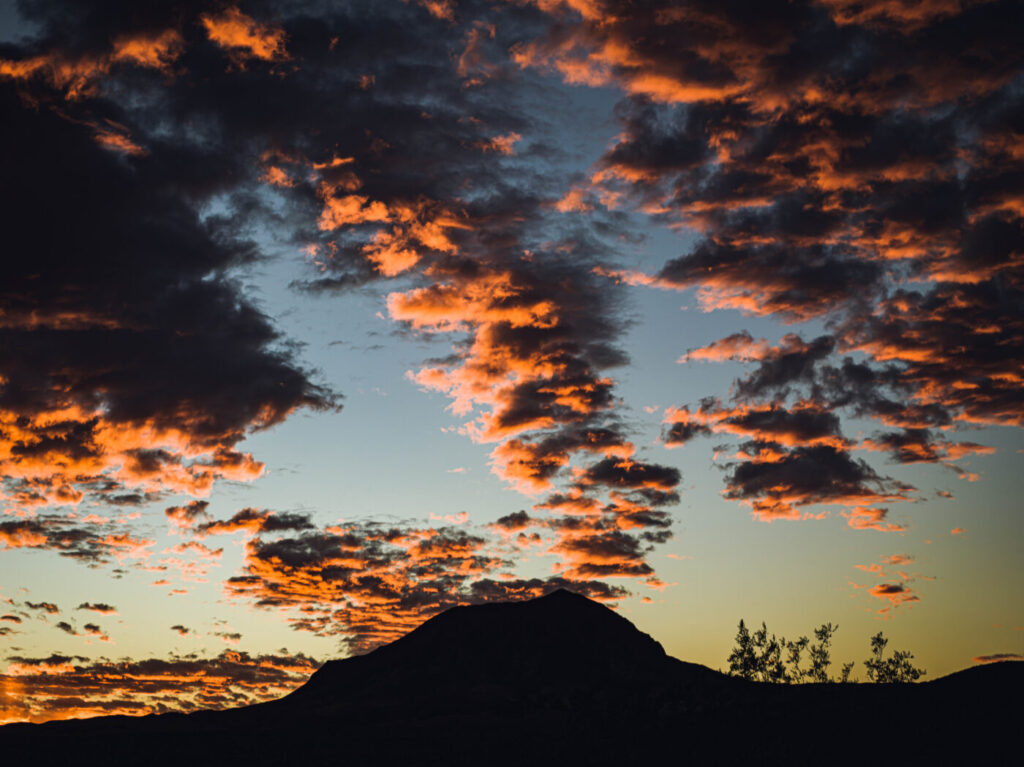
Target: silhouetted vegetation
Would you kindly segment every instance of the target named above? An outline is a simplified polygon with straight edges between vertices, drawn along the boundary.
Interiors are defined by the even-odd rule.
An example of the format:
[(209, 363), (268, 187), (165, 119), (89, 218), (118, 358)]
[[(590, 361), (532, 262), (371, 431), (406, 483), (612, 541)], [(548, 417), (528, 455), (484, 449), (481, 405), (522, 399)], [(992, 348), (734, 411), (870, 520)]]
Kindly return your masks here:
[[(736, 637), (736, 645), (728, 658), (729, 674), (753, 681), (780, 683), (806, 683), (848, 682), (855, 664), (853, 660), (842, 665), (838, 676), (830, 676), (832, 639), (839, 627), (827, 622), (814, 630), (814, 642), (804, 635), (792, 642), (769, 633), (763, 621), (761, 628), (751, 633), (744, 621), (740, 620)], [(880, 632), (871, 638), (871, 657), (864, 662), (868, 680), (877, 683), (902, 683), (915, 681), (927, 672), (912, 665), (913, 654), (906, 651), (895, 651), (889, 659), (883, 657), (888, 641)], [(803, 666), (805, 654), (809, 662), (808, 666)]]
[(863, 663), (867, 669), (866, 674), (869, 680), (878, 683), (903, 683), (916, 681), (920, 676), (927, 674), (925, 670), (914, 667), (911, 663), (913, 656), (909, 651), (894, 651), (889, 659), (882, 658), (888, 642), (881, 631), (871, 638), (872, 657)]

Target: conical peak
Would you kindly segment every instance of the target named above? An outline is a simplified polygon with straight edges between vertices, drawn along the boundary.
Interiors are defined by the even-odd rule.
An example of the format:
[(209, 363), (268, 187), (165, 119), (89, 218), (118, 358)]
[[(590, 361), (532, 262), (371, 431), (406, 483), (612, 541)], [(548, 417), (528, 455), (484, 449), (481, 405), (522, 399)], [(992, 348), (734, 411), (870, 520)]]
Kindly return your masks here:
[(566, 660), (615, 656), (641, 662), (645, 659), (662, 659), (666, 656), (660, 645), (619, 614), (599, 603), (565, 589), (559, 589), (541, 597), (514, 602), (498, 602), (452, 608), (426, 622), (405, 637), (372, 653), (395, 659), (416, 656), (438, 659), (443, 657), (492, 662), (539, 655)]
[(534, 602), (543, 600), (554, 601), (569, 601), (573, 600), (581, 602), (596, 603), (584, 596), (576, 592), (571, 591), (563, 587), (560, 587), (556, 589), (532, 600), (525, 600), (528, 602)]
[(495, 602), (450, 608), (403, 637), (364, 656), (325, 664), (304, 687), (292, 695), (292, 699), (350, 694), (370, 684), (381, 695), (384, 688), (453, 689), (461, 685), (495, 684), (517, 688), (563, 684), (575, 688), (594, 680), (658, 678), (673, 662), (657, 642), (607, 607), (566, 589), (559, 589), (541, 597), (515, 602)]

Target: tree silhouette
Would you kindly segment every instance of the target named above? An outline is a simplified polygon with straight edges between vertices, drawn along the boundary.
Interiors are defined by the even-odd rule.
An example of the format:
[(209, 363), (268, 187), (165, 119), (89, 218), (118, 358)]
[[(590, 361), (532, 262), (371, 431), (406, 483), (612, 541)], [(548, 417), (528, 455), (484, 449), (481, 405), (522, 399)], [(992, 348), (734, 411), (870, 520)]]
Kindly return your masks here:
[[(827, 673), (829, 657), (827, 648), (831, 635), (835, 630), (831, 625), (825, 626), (815, 632), (820, 644), (812, 645), (806, 636), (791, 642), (769, 633), (765, 623), (751, 635), (742, 619), (739, 623), (735, 647), (728, 658), (730, 674), (752, 681), (791, 683), (804, 681), (809, 678), (816, 679), (823, 673)], [(801, 669), (803, 652), (811, 647), (811, 669)], [(788, 654), (783, 661), (783, 650)]]
[[(814, 643), (804, 636), (792, 642), (769, 633), (763, 621), (761, 628), (751, 633), (743, 620), (740, 620), (736, 637), (736, 645), (728, 657), (729, 674), (751, 681), (782, 683), (828, 683), (832, 682), (847, 683), (855, 665), (853, 661), (843, 664), (838, 677), (830, 677), (832, 639), (839, 627), (827, 622), (814, 630)], [(895, 651), (890, 658), (883, 658), (888, 641), (880, 631), (871, 640), (872, 657), (865, 662), (868, 681), (880, 683), (902, 683), (915, 681), (927, 672), (912, 665), (913, 654), (905, 651)], [(809, 659), (809, 668), (803, 668), (802, 664), (805, 650)], [(784, 661), (782, 655), (784, 650), (788, 653)]]
[(825, 683), (830, 681), (828, 670), (831, 663), (830, 647), (832, 637), (838, 629), (838, 626), (833, 626), (830, 622), (821, 626), (814, 632), (817, 643), (811, 644), (809, 652), (811, 667), (807, 673), (808, 678), (813, 682)]
[(736, 646), (728, 658), (730, 674), (749, 680), (754, 680), (756, 672), (756, 663), (751, 636), (742, 618), (739, 623), (736, 639)]
[(864, 663), (868, 680), (879, 683), (904, 683), (916, 681), (920, 676), (927, 674), (925, 670), (914, 667), (911, 662), (913, 658), (912, 653), (905, 651), (894, 651), (889, 659), (882, 658), (888, 642), (881, 631), (871, 638), (871, 645), (872, 657)]
[(794, 682), (802, 682), (811, 672), (801, 668), (802, 654), (809, 644), (808, 637), (801, 637), (797, 641), (787, 643), (787, 648), (789, 652), (786, 663), (789, 670), (789, 681)]

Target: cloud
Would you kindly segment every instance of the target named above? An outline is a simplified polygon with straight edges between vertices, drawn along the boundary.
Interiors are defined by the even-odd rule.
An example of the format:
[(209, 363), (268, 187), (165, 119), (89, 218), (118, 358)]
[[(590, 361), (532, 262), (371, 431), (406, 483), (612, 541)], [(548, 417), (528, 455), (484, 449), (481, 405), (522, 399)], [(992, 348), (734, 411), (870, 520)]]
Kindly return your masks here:
[(587, 581), (571, 580), (555, 576), (550, 578), (508, 579), (496, 580), (485, 578), (474, 582), (470, 587), (470, 593), (473, 601), (499, 601), (522, 600), (536, 598), (561, 588), (568, 589), (592, 599), (606, 602), (628, 596), (628, 592), (624, 588), (612, 585), (602, 580), (591, 580)]
[(893, 554), (895, 555), (890, 555), (883, 558), (883, 563), (894, 566), (899, 566), (908, 564), (914, 561), (914, 557), (906, 554)]
[(211, 41), (228, 52), (236, 62), (240, 63), (253, 58), (268, 61), (282, 60), (287, 57), (284, 31), (269, 24), (261, 23), (243, 13), (236, 7), (229, 7), (217, 14), (203, 14), (199, 18)]
[(49, 614), (55, 614), (59, 612), (59, 609), (57, 605), (49, 602), (42, 602), (34, 603), (30, 601), (26, 601), (24, 604), (31, 609), (44, 611)]
[(364, 523), (307, 532), (272, 540), (256, 537), (246, 542), (244, 574), (230, 578), (223, 585), (228, 596), (250, 600), (260, 607), (287, 610), (295, 615), (289, 619), (294, 628), (327, 635), (340, 635), (352, 651), (363, 651), (398, 637), (439, 611), (460, 602), (460, 589), (475, 578), (500, 568), (504, 561), (486, 552), (486, 540), (451, 526), (435, 528), (403, 528)]
[(993, 454), (996, 448), (969, 442), (953, 442), (926, 429), (905, 429), (900, 432), (887, 432), (865, 440), (863, 444), (867, 449), (888, 451), (894, 460), (902, 464), (923, 463), (939, 463), (951, 469), (962, 476), (972, 480), (978, 479), (978, 475), (970, 473), (951, 461), (974, 454)]
[(835, 349), (835, 340), (829, 336), (820, 336), (807, 342), (797, 334), (786, 334), (778, 344), (765, 350), (757, 360), (758, 366), (736, 384), (737, 395), (742, 399), (756, 399), (768, 396), (775, 398), (786, 396), (794, 385), (814, 383), (817, 364), (826, 359)]
[(288, 512), (277, 512), (248, 508), (244, 508), (226, 520), (216, 520), (202, 523), (195, 528), (196, 534), (202, 536), (228, 534), (243, 531), (251, 533), (289, 531), (297, 531), (309, 529), (313, 526), (307, 515)]
[(111, 605), (104, 603), (92, 603), (86, 602), (81, 604), (75, 609), (80, 610), (88, 610), (100, 613), (106, 615), (112, 615), (117, 614), (117, 609)]
[[(650, 274), (601, 265), (597, 272), (631, 285), (694, 291), (702, 310), (733, 309), (790, 323), (823, 319), (828, 333), (806, 343), (794, 333), (775, 346), (744, 331), (690, 350), (679, 360), (757, 362), (757, 369), (734, 384), (735, 399), (750, 406), (800, 398), (821, 410), (875, 418), (890, 429), (866, 441), (901, 463), (938, 462), (970, 480), (978, 477), (952, 462), (989, 448), (930, 431), (962, 425), (1021, 425), (1020, 308), (1024, 303), (1021, 251), (1024, 233), (1020, 193), (1020, 91), (1016, 84), (1023, 58), (1007, 28), (1014, 16), (1013, 3), (765, 3), (754, 13), (736, 6), (699, 2), (654, 10), (612, 0), (535, 4), (553, 17), (553, 27), (512, 51), (518, 64), (555, 73), (568, 83), (614, 86), (624, 93), (617, 112), (623, 129), (590, 178), (573, 189), (577, 199), (645, 212), (656, 220), (698, 232), (697, 243)], [(688, 408), (677, 408), (663, 436), (667, 445), (680, 445), (713, 427)], [(972, 52), (984, 40), (984, 62)]]
[[(905, 584), (899, 583), (881, 583), (868, 588), (868, 593), (873, 597), (889, 601), (892, 607), (898, 607), (910, 603), (920, 601), (920, 598), (915, 594)], [(890, 608), (883, 608), (884, 612)]]
[(1024, 661), (1024, 655), (1013, 653), (994, 653), (996, 654), (982, 655), (972, 658), (972, 662), (979, 664), (986, 664), (1007, 661)]
[[(320, 529), (264, 531), (246, 541), (243, 571), (223, 583), (225, 595), (263, 609), (282, 610), (293, 629), (338, 637), (349, 650), (358, 654), (395, 639), (447, 607), (491, 600), (532, 598), (563, 586), (605, 601), (627, 596), (625, 588), (603, 582), (608, 577), (642, 577), (657, 584), (652, 568), (643, 561), (646, 552), (665, 538), (654, 533), (617, 530), (598, 519), (576, 525), (563, 518), (532, 517), (524, 511), (502, 517), (489, 527), (499, 534), (497, 538), (456, 525), (425, 526), (368, 522), (348, 522)], [(556, 534), (547, 547), (562, 560), (553, 577), (524, 579), (510, 573), (521, 553), (514, 538), (537, 524)]]
[(841, 512), (847, 518), (849, 527), (859, 530), (865, 530), (869, 529), (886, 532), (902, 532), (906, 530), (906, 526), (886, 521), (889, 513), (887, 508), (857, 506), (847, 512)]
[(131, 534), (124, 532), (122, 526), (105, 518), (89, 521), (70, 516), (44, 514), (33, 518), (0, 522), (0, 542), (7, 548), (24, 548), (56, 551), (62, 556), (96, 566), (116, 560), (121, 563), (131, 560), (138, 562), (147, 560), (153, 554), (149, 549), (155, 544), (155, 540), (135, 537)]
[[(161, 40), (164, 48), (133, 46), (123, 65), (94, 66), (71, 102), (61, 82), (19, 76), (40, 103), (60, 99), (62, 113), (24, 108), (13, 91), (7, 94), (18, 119), (7, 126), (11, 141), (32, 143), (8, 181), (44, 197), (43, 181), (82, 167), (69, 184), (90, 182), (87, 194), (68, 187), (62, 199), (83, 201), (56, 211), (66, 227), (47, 226), (38, 206), (14, 213), (22, 226), (20, 249), (97, 254), (76, 270), (35, 265), (61, 275), (65, 284), (32, 282), (29, 272), (12, 275), (4, 317), (21, 339), (11, 350), (10, 416), (0, 421), (13, 444), (0, 458), (10, 497), (23, 507), (154, 500), (172, 493), (203, 498), (218, 479), (252, 480), (264, 470), (260, 461), (236, 448), (249, 433), (275, 425), (300, 408), (334, 408), (338, 397), (318, 384), (268, 318), (244, 298), (233, 276), (262, 256), (249, 237), (254, 222), (274, 221), (282, 238), (305, 249), (312, 269), (294, 286), (324, 294), (403, 276), (387, 295), (388, 315), (408, 333), (451, 336), (453, 353), (409, 373), (418, 386), (448, 395), (470, 438), (493, 445), (492, 469), (523, 492), (569, 491), (581, 481), (607, 515), (625, 514), (623, 525), (664, 524), (664, 512), (645, 512), (609, 495), (623, 482), (637, 492), (636, 472), (659, 468), (637, 456), (618, 417), (614, 380), (607, 372), (628, 359), (617, 345), (625, 326), (619, 293), (593, 271), (601, 255), (617, 250), (621, 226), (554, 209), (565, 185), (535, 161), (554, 152), (559, 139), (515, 106), (537, 83), (518, 77), (506, 53), (514, 42), (542, 28), (542, 12), (495, 7), (469, 25), (458, 25), (451, 4), (386, 4), (364, 13), (342, 8), (282, 8), (274, 18), (240, 6), (102, 14), (55, 0), (31, 11), (41, 31), (26, 49), (10, 48), (11, 67), (39, 55), (106, 62), (110, 40)], [(211, 522), (196, 500), (167, 509), (169, 522), (182, 532), (266, 531), (255, 517)], [(657, 480), (659, 506), (674, 497), (672, 472)], [(632, 462), (611, 483), (609, 457)], [(577, 462), (591, 462), (584, 480), (573, 474)]]
[(746, 405), (733, 408), (719, 407), (714, 399), (705, 400), (697, 412), (693, 413), (687, 408), (668, 408), (663, 422), (671, 425), (662, 436), (668, 445), (674, 446), (681, 437), (722, 433), (763, 442), (777, 443), (788, 447), (826, 445), (841, 449), (851, 446), (851, 442), (841, 436), (839, 417), (820, 404), (805, 401), (791, 408), (783, 408), (776, 404), (751, 406)]
[(883, 557), (881, 562), (868, 565), (853, 565), (864, 573), (869, 573), (882, 581), (872, 586), (859, 586), (854, 584), (854, 588), (864, 588), (871, 597), (888, 602), (888, 604), (876, 611), (879, 615), (886, 616), (894, 609), (903, 606), (909, 606), (921, 600), (920, 596), (908, 585), (916, 579), (935, 580), (932, 577), (903, 571), (898, 569), (894, 572), (887, 571), (888, 567), (901, 568), (913, 562), (916, 558), (907, 554), (896, 554)]
[(765, 339), (755, 340), (747, 331), (741, 331), (695, 349), (691, 349), (678, 359), (680, 364), (692, 361), (712, 361), (716, 362), (735, 361), (743, 362), (761, 360), (772, 350)]
[(879, 475), (864, 461), (852, 458), (847, 451), (831, 446), (798, 447), (790, 449), (768, 443), (749, 442), (741, 446), (742, 459), (727, 466), (725, 498), (747, 502), (752, 508), (755, 516), (766, 521), (782, 518), (800, 519), (798, 507), (814, 504), (839, 504), (857, 507), (872, 503), (907, 499), (912, 487)]
[(496, 529), (508, 532), (517, 532), (528, 528), (534, 521), (526, 511), (521, 510), (498, 518), (492, 525)]
[(492, 469), (495, 474), (515, 484), (521, 490), (529, 493), (552, 489), (552, 478), (569, 465), (572, 454), (583, 452), (628, 459), (636, 449), (615, 430), (604, 428), (581, 428), (577, 429), (565, 429), (535, 442), (529, 442), (516, 438), (504, 442), (492, 451)]
[(107, 642), (111, 641), (110, 636), (106, 634), (98, 624), (87, 623), (82, 627), (86, 635), (94, 636), (101, 641)]
[(565, 536), (553, 548), (561, 557), (558, 568), (571, 578), (616, 577), (651, 577), (654, 569), (642, 559), (646, 542), (636, 536), (619, 531), (602, 531), (596, 534), (580, 534)]
[(319, 666), (319, 662), (303, 654), (290, 655), (285, 649), (276, 654), (251, 655), (243, 652), (226, 650), (213, 658), (172, 655), (165, 658), (111, 660), (57, 655), (46, 657), (10, 656), (6, 674), (0, 675), (0, 689), (6, 693), (0, 700), (0, 723), (23, 721), (39, 722), (57, 719), (118, 714), (133, 715), (236, 707), (278, 698), (300, 685)]
[(696, 418), (687, 407), (666, 409), (664, 422), (668, 425), (662, 430), (661, 439), (668, 448), (680, 447), (698, 436), (710, 436), (714, 430), (698, 416)]
[[(911, 498), (913, 488), (852, 454), (871, 447), (899, 463), (936, 463), (973, 478), (955, 462), (990, 448), (952, 438), (959, 426), (1021, 425), (1022, 287), (1017, 14), (1013, 4), (763, 3), (757, 10), (701, 1), (657, 10), (611, 0), (523, 3), (474, 11), (443, 2), (377, 4), (371, 9), (282, 6), (274, 16), (234, 5), (94, 9), (57, 0), (30, 4), (36, 39), (3, 47), (0, 80), (7, 144), (22, 147), (4, 177), (14, 196), (0, 309), (0, 466), (5, 506), (26, 516), (0, 523), (4, 548), (45, 549), (89, 563), (149, 560), (152, 543), (136, 529), (56, 513), (80, 506), (144, 504), (175, 494), (190, 497), (164, 514), (182, 536), (246, 532), (246, 565), (231, 590), (298, 612), (322, 591), (335, 611), (313, 611), (300, 628), (348, 631), (365, 647), (423, 615), (426, 587), (464, 593), (504, 568), (485, 536), (414, 526), (387, 539), (379, 529), (320, 530), (301, 514), (250, 509), (213, 521), (203, 500), (220, 480), (252, 481), (265, 467), (239, 444), (303, 408), (326, 409), (339, 403), (239, 284), (263, 255), (250, 237), (270, 222), (278, 242), (306, 253), (309, 269), (294, 286), (326, 296), (368, 285), (386, 294), (387, 315), (408, 336), (450, 340), (452, 348), (408, 372), (416, 386), (446, 396), (466, 435), (489, 448), (492, 471), (520, 492), (543, 495), (524, 519), (505, 518), (503, 545), (545, 546), (566, 558), (557, 577), (654, 577), (647, 555), (667, 538), (681, 474), (647, 459), (631, 440), (613, 371), (625, 363), (623, 283), (693, 291), (699, 307), (814, 324), (814, 333), (791, 332), (775, 342), (739, 332), (692, 349), (681, 360), (749, 363), (729, 397), (666, 411), (665, 445), (721, 433), (739, 443), (725, 467), (726, 495), (765, 519), (804, 517), (816, 503), (845, 506), (851, 528), (899, 531), (881, 505)], [(560, 144), (520, 107), (543, 92), (524, 67), (548, 70), (567, 82), (619, 88), (621, 131), (588, 178), (565, 179), (545, 164)], [(626, 206), (697, 233), (696, 244), (647, 275), (620, 269)], [(199, 580), (217, 550), (181, 544), (156, 565)], [(393, 626), (377, 636), (361, 628), (377, 598), (398, 607)], [(880, 430), (857, 442), (842, 433), (840, 417), (872, 418)], [(394, 583), (375, 558), (400, 567)]]
[(206, 522), (209, 518), (207, 511), (209, 503), (203, 500), (194, 500), (182, 506), (173, 506), (165, 509), (165, 515), (173, 526), (180, 530), (190, 530), (199, 522)]
[(606, 458), (589, 467), (583, 475), (583, 480), (590, 483), (621, 489), (633, 490), (648, 489), (670, 492), (677, 486), (681, 478), (680, 472), (673, 467), (635, 461), (629, 458)]
[(0, 59), (0, 79), (19, 81), (40, 80), (63, 92), (67, 99), (74, 100), (95, 95), (98, 80), (119, 68), (138, 67), (153, 69), (167, 73), (182, 51), (183, 41), (179, 32), (171, 27), (163, 30), (138, 30), (126, 32), (115, 38), (110, 46), (78, 55), (58, 49), (32, 56), (12, 60)]
[[(0, 467), (8, 506), (25, 508), (121, 500), (131, 491), (145, 495), (178, 492), (204, 496), (217, 478), (252, 479), (262, 472), (262, 464), (232, 448), (249, 432), (279, 422), (297, 407), (329, 407), (331, 394), (316, 386), (281, 347), (270, 321), (244, 300), (224, 270), (252, 259), (255, 249), (223, 222), (201, 219), (195, 211), (215, 188), (187, 176), (203, 158), (184, 147), (154, 146), (129, 164), (103, 150), (81, 126), (53, 110), (27, 108), (10, 85), (0, 84), (0, 98), (6, 102), (5, 139), (24, 147), (8, 170), (9, 185), (20, 190), (10, 216), (9, 253), (35, 253), (33, 259), (12, 259), (3, 296), (5, 340), (0, 352), (5, 384), (0, 410), (4, 436), (0, 449)], [(50, 197), (48, 181), (56, 173), (67, 176), (62, 196), (41, 207), (32, 201)], [(73, 265), (60, 260), (70, 251), (90, 254)], [(165, 382), (160, 388), (145, 384), (154, 379)], [(61, 219), (61, 226), (51, 226), (51, 216)]]
[(39, 523), (32, 521), (8, 521), (0, 523), (0, 540), (8, 549), (41, 546), (46, 542), (47, 538), (43, 531), (43, 526)]

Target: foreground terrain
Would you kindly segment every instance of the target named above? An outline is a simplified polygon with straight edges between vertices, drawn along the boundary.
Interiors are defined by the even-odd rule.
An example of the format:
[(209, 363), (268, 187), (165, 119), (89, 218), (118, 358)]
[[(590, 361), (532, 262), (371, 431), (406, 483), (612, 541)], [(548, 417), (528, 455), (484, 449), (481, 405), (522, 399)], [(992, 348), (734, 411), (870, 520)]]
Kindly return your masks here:
[(327, 663), (302, 687), (279, 701), (240, 709), (141, 717), (113, 717), (0, 727), (0, 750), (9, 764), (318, 764), (510, 765), (515, 764), (709, 764), (845, 763), (898, 759), (918, 762), (994, 764), (1018, 764), (1024, 663), (1003, 663), (969, 669), (934, 681), (910, 685), (829, 684), (788, 686), (750, 683), (667, 656), (659, 644), (616, 613), (579, 595), (559, 591), (531, 601), (455, 608), (433, 618), (403, 638), (366, 655)]

